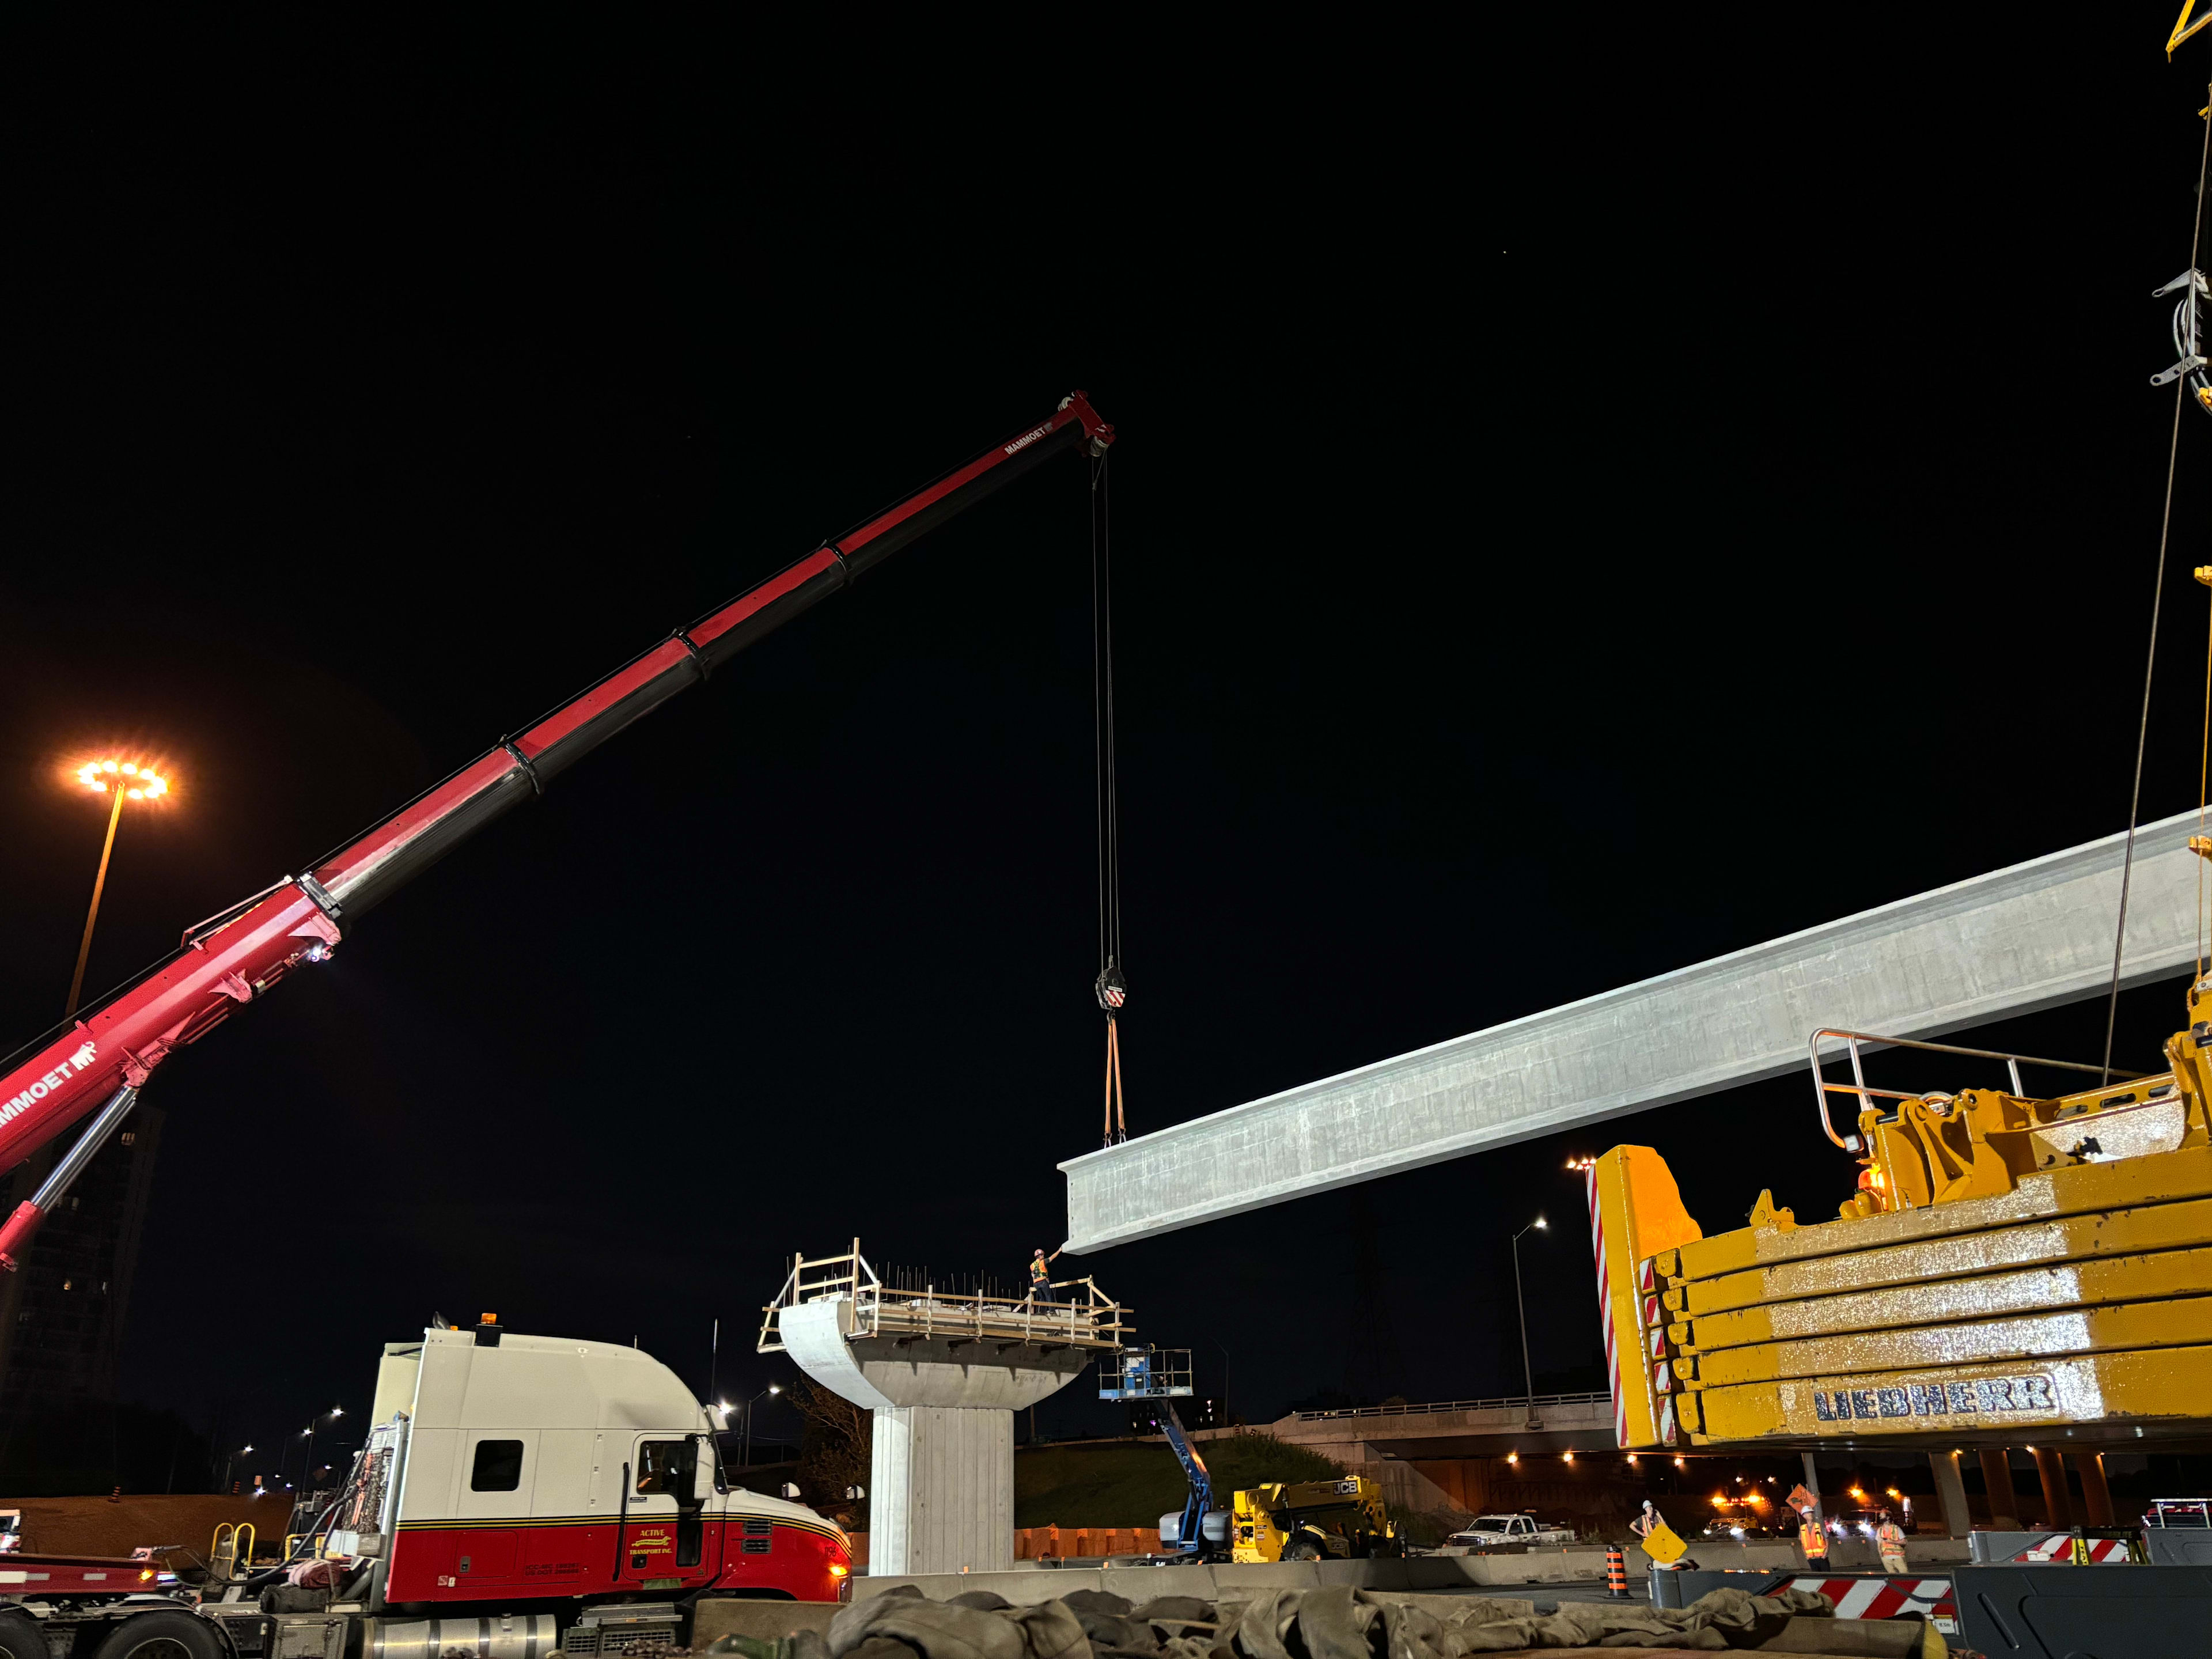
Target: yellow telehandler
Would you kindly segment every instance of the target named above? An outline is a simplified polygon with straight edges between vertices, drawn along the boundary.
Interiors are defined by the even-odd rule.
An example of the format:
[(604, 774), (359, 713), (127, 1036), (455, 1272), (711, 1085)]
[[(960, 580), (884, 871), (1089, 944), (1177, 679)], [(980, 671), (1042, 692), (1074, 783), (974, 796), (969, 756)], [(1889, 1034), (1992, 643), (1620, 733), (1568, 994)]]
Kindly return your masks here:
[(1402, 1553), (1402, 1544), (1388, 1518), (1380, 1485), (1360, 1477), (1293, 1484), (1274, 1483), (1233, 1493), (1233, 1562), (1243, 1563), (1395, 1557)]

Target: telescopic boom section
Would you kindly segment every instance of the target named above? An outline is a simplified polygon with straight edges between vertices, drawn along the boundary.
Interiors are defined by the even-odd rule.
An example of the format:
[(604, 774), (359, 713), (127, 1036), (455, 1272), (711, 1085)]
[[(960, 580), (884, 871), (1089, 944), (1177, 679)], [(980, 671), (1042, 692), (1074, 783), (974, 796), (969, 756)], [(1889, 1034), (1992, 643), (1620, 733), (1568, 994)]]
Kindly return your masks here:
[[(266, 991), (301, 961), (321, 961), (359, 916), (498, 816), (541, 793), (552, 778), (623, 728), (940, 523), (1064, 449), (1102, 454), (1115, 435), (1079, 391), (1046, 419), (954, 470), (684, 628), (482, 756), (320, 862), (190, 929), (175, 955), (45, 1039), (0, 1081), (0, 1172), (10, 1169), (119, 1091), (142, 1090), (155, 1066)], [(59, 1188), (52, 1180), (0, 1227), (0, 1265), (11, 1269)], [(123, 1114), (113, 1110), (88, 1133), (104, 1137)], [(79, 1167), (97, 1147), (73, 1148), (68, 1164)]]

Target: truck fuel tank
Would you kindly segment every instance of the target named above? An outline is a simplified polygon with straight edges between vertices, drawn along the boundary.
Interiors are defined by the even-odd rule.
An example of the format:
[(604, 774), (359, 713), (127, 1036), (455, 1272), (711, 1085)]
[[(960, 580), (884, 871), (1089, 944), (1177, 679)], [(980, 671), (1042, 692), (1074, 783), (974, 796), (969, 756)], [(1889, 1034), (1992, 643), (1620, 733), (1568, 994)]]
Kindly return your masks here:
[(489, 1616), (392, 1620), (378, 1618), (368, 1621), (362, 1648), (362, 1659), (436, 1659), (458, 1649), (483, 1659), (546, 1659), (559, 1646), (556, 1617), (550, 1613), (519, 1613)]

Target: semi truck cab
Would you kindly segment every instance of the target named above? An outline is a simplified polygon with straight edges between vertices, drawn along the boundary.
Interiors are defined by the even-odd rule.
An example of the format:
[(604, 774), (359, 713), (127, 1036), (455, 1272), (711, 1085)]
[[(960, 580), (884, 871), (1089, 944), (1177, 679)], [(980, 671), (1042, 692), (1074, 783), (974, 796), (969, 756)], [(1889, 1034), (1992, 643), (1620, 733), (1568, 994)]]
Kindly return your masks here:
[(842, 1530), (800, 1504), (732, 1486), (715, 1452), (719, 1421), (664, 1364), (633, 1347), (508, 1332), (488, 1315), (473, 1330), (439, 1326), (382, 1352), (368, 1441), (329, 1512), (296, 1519), (314, 1528), (282, 1569), (229, 1561), (192, 1591), (150, 1562), (11, 1555), (14, 1583), (0, 1587), (0, 1659), (428, 1659), (460, 1650), (480, 1659), (633, 1659), (712, 1644), (739, 1597), (841, 1601), (848, 1590), (852, 1551)]
[(331, 1523), (327, 1553), (369, 1568), (371, 1602), (392, 1605), (715, 1592), (836, 1601), (849, 1581), (850, 1547), (842, 1530), (801, 1505), (730, 1486), (716, 1451), (717, 1419), (663, 1364), (633, 1347), (507, 1332), (489, 1320), (472, 1329), (429, 1328), (419, 1340), (386, 1345), (380, 1368), (370, 1441)]

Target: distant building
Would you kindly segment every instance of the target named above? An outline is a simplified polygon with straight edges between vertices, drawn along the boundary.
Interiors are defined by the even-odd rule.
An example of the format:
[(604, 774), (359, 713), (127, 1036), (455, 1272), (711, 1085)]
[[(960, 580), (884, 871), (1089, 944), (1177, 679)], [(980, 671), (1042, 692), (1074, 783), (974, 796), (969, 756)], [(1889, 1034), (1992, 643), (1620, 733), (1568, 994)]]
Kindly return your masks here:
[[(9, 1443), (27, 1421), (52, 1419), (114, 1399), (117, 1369), (163, 1119), (161, 1109), (140, 1103), (88, 1166), (36, 1234), (21, 1272), (0, 1275), (0, 1460), (19, 1464), (27, 1449)], [(33, 1194), (58, 1154), (56, 1147), (27, 1162), (7, 1183), (4, 1215)]]

